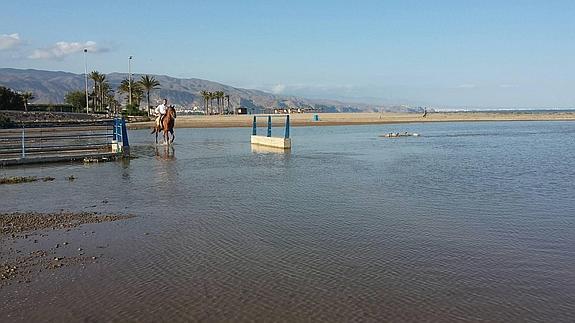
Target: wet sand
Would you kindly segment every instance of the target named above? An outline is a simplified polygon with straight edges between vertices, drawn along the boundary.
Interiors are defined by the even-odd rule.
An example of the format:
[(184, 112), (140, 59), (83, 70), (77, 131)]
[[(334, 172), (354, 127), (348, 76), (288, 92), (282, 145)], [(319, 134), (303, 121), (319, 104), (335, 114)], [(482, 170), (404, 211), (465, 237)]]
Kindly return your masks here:
[[(429, 113), (424, 118), (422, 114), (410, 113), (318, 113), (319, 121), (314, 121), (314, 114), (290, 114), (290, 120), (291, 126), (323, 126), (346, 125), (385, 124), (427, 122), (469, 122), (492, 121), (575, 121), (575, 112), (527, 112), (449, 112)], [(228, 115), (206, 116), (194, 116), (180, 115), (176, 121), (176, 128), (213, 128), (236, 127), (252, 127), (253, 115)], [(153, 122), (134, 122), (127, 125), (131, 129), (152, 128)], [(284, 118), (273, 118), (274, 124), (284, 124)], [(260, 126), (265, 126), (266, 120), (262, 118), (257, 120)]]
[(97, 212), (62, 212), (56, 213), (20, 212), (10, 213), (0, 213), (0, 240), (2, 244), (0, 251), (0, 289), (4, 286), (14, 283), (29, 283), (32, 276), (45, 270), (53, 270), (74, 265), (85, 266), (96, 261), (102, 254), (87, 254), (82, 247), (75, 246), (67, 241), (63, 241), (49, 247), (39, 242), (40, 238), (48, 236), (48, 230), (62, 230), (69, 231), (84, 224), (109, 222), (127, 219), (133, 217), (129, 215), (123, 215), (101, 214)]

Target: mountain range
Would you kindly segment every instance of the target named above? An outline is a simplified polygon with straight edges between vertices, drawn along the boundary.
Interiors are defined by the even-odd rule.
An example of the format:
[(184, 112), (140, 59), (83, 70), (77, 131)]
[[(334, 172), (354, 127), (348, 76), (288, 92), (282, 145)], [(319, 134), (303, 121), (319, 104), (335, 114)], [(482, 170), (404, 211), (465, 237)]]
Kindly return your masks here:
[[(277, 95), (258, 90), (239, 88), (206, 80), (193, 78), (176, 78), (164, 75), (150, 75), (160, 82), (160, 88), (151, 92), (151, 103), (156, 104), (163, 98), (168, 98), (170, 103), (187, 108), (198, 107), (203, 107), (203, 98), (199, 92), (204, 91), (221, 91), (230, 96), (230, 104), (234, 107), (246, 107), (256, 113), (261, 112), (266, 108), (312, 108), (325, 112), (356, 112), (365, 111), (420, 112), (422, 108), (413, 108), (406, 106), (386, 106), (362, 103), (348, 103), (332, 100), (307, 99), (301, 97)], [(64, 96), (71, 91), (83, 91), (85, 87), (85, 74), (76, 74), (68, 72), (27, 69), (0, 68), (0, 86), (4, 86), (17, 91), (29, 91), (33, 93), (35, 98), (29, 103), (48, 103), (55, 104), (64, 103)], [(123, 79), (128, 75), (124, 73), (110, 73), (105, 76), (113, 89), (117, 89)], [(125, 102), (125, 95), (115, 94), (119, 102)], [(141, 74), (133, 74), (134, 81), (140, 79)], [(93, 82), (88, 80), (90, 89), (93, 87)]]

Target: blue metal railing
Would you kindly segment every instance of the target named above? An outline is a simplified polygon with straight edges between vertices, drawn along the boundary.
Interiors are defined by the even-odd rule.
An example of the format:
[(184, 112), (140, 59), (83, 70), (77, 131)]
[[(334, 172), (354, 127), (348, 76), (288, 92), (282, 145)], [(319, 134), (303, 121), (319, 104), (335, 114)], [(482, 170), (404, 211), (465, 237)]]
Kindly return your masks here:
[(271, 116), (273, 115), (263, 116), (257, 116), (253, 115), (252, 135), (257, 135), (257, 118), (267, 118), (267, 137), (271, 137), (272, 131), (271, 133), (272, 123), (272, 117), (276, 117), (285, 118), (285, 128), (284, 139), (288, 139), (290, 135), (290, 116), (288, 115), (277, 115)]
[(113, 140), (115, 140), (118, 144), (121, 143), (122, 150), (121, 150), (125, 156), (130, 154), (129, 153), (129, 144), (127, 132), (126, 123), (124, 118), (114, 118), (113, 136)]
[(37, 157), (56, 156), (62, 155), (102, 152), (110, 151), (110, 147), (116, 147), (116, 152), (121, 153), (125, 156), (129, 155), (129, 144), (126, 123), (122, 117), (113, 119), (91, 122), (79, 122), (56, 126), (42, 126), (34, 125), (30, 128), (22, 126), (21, 131), (14, 129), (0, 130), (0, 160), (17, 159), (26, 160)]

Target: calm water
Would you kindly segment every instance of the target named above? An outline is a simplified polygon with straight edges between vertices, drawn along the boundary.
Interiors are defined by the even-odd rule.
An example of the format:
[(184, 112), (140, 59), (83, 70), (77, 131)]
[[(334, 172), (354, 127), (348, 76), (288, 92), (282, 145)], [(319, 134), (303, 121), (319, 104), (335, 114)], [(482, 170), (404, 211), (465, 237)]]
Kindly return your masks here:
[[(127, 162), (0, 169), (1, 176), (24, 175), (53, 176), (59, 180), (0, 187), (1, 211), (94, 210), (137, 214), (134, 220), (92, 226), (96, 232), (89, 239), (81, 236), (91, 225), (64, 234), (66, 239), (89, 249), (104, 243), (103, 261), (81, 270), (74, 268), (38, 274), (30, 284), (13, 286), (0, 290), (0, 320), (157, 320), (404, 321), (573, 321), (575, 314), (575, 124), (567, 122), (518, 122), (510, 123), (458, 123), (292, 128), (294, 147), (291, 153), (252, 151), (249, 144), (250, 129), (178, 129), (174, 150), (161, 146), (156, 150), (147, 131), (130, 131), (132, 151), (138, 158)], [(392, 139), (377, 136), (392, 131), (418, 132), (423, 136)], [(73, 183), (63, 179), (71, 174), (79, 178)]]

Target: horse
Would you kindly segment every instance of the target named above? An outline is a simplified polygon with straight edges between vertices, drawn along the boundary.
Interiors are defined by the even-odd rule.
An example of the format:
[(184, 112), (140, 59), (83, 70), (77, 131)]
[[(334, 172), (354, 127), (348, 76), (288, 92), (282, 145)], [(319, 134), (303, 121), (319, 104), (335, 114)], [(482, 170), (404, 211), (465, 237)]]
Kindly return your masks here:
[[(161, 125), (161, 129), (157, 124), (153, 126), (151, 134), (155, 134), (155, 143), (158, 144), (158, 132), (163, 131), (164, 138), (164, 142), (168, 144), (172, 144), (175, 138), (173, 129), (175, 124), (176, 112), (173, 106), (167, 107), (166, 113), (161, 121), (160, 120)], [(170, 141), (169, 134), (173, 135)]]

